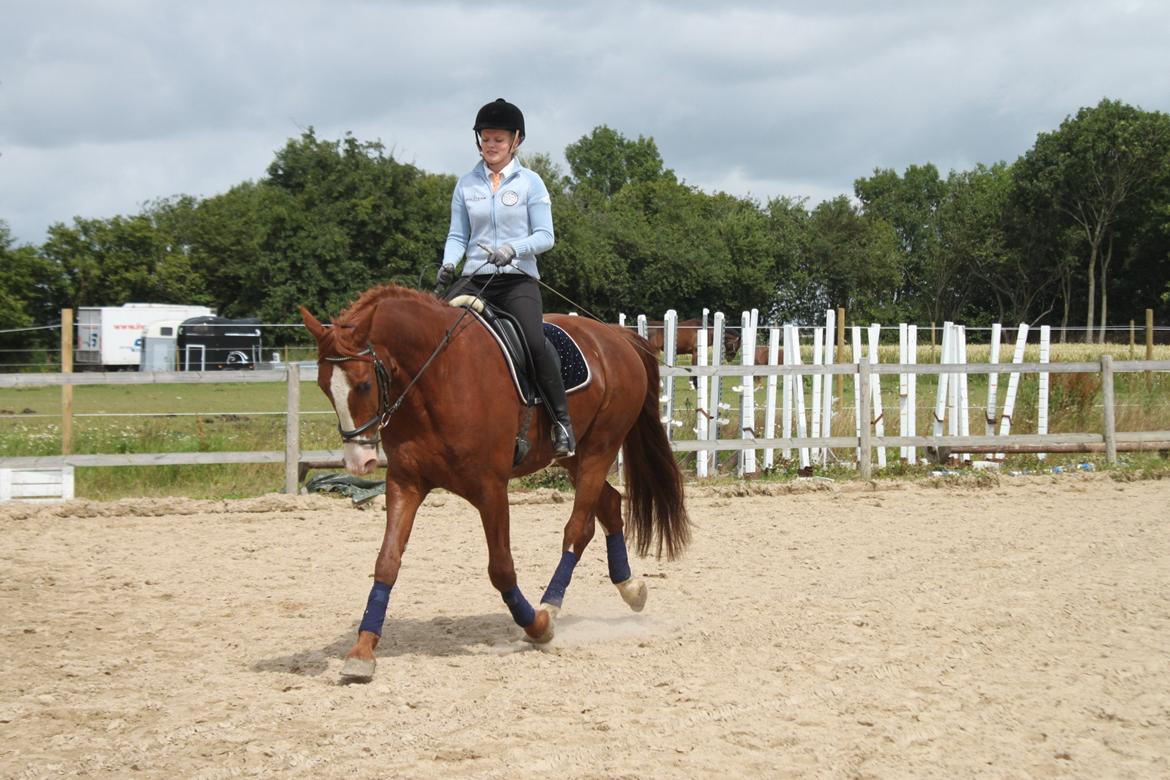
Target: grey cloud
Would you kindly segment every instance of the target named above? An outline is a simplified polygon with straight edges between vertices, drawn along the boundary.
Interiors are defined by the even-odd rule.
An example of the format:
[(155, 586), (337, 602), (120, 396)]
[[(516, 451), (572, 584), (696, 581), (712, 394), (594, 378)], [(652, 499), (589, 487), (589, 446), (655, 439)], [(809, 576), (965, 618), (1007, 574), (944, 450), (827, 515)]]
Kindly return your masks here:
[(31, 2), (7, 11), (0, 37), (0, 215), (23, 241), (39, 241), (49, 222), (133, 212), (149, 199), (181, 192), (206, 196), (261, 175), (277, 149), (308, 126), (333, 139), (350, 130), (361, 140), (381, 139), (398, 157), (436, 172), (463, 172), (476, 160), (469, 128), (478, 105), (500, 95), (520, 104), (529, 120), (529, 151), (547, 151), (559, 160), (564, 147), (600, 124), (656, 139), (668, 166), (693, 185), (760, 197), (791, 194), (816, 200), (852, 190), (852, 181), (874, 169), (930, 161), (944, 169), (1015, 158), (1068, 114), (1108, 96), (1160, 111), (1170, 108), (1170, 92), (1160, 74), (1170, 70), (1170, 54), (1162, 41), (1170, 13), (1162, 3), (1018, 2), (942, 3), (913, 0), (810, 3), (586, 2), (566, 6), (480, 2), (211, 2), (184, 4), (126, 0), (112, 3)]

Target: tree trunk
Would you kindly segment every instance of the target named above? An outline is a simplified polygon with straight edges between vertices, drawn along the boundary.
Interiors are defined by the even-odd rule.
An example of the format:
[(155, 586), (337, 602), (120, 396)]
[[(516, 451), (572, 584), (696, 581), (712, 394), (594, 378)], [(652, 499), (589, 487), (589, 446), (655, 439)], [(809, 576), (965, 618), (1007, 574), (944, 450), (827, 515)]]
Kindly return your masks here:
[(1107, 281), (1113, 255), (1114, 241), (1111, 233), (1106, 251), (1101, 257), (1100, 292), (1100, 300), (1099, 331), (1098, 342), (1104, 345), (1106, 338), (1108, 286)]
[(1094, 343), (1093, 330), (1095, 322), (1096, 282), (1096, 272), (1099, 242), (1098, 240), (1092, 240), (1090, 244), (1090, 255), (1087, 270), (1087, 306), (1086, 325), (1083, 343), (1090, 344)]
[(1067, 339), (1067, 330), (1069, 322), (1071, 303), (1071, 296), (1072, 280), (1071, 273), (1065, 272), (1061, 276), (1060, 284), (1061, 288), (1062, 306), (1062, 316), (1060, 328), (1060, 343), (1066, 343)]

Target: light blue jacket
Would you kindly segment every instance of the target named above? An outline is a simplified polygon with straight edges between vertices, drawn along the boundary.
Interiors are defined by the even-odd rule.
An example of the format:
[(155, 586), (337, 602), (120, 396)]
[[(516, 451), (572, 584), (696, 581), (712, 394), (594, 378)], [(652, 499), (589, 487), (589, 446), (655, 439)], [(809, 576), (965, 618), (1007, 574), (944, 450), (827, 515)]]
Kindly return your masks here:
[(538, 279), (537, 257), (554, 245), (554, 237), (549, 192), (539, 175), (523, 166), (516, 159), (514, 169), (493, 194), (485, 166), (482, 162), (458, 180), (452, 196), (450, 229), (444, 248), (442, 264), (456, 265), (466, 255), (462, 276), (493, 272), (495, 268), (487, 260), (487, 253), (477, 244), (481, 243), (494, 248), (508, 243), (516, 250), (514, 265), (498, 269), (507, 273), (525, 273)]

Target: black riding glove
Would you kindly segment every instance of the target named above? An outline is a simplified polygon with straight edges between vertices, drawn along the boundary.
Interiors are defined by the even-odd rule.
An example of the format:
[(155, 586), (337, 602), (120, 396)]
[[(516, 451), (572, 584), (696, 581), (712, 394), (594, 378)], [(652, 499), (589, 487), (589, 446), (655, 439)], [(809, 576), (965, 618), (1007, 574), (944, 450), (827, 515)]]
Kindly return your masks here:
[(510, 244), (505, 244), (493, 250), (489, 254), (488, 261), (498, 267), (508, 266), (516, 256), (516, 252)]
[(436, 278), (437, 283), (444, 286), (449, 285), (455, 278), (455, 266), (449, 263), (441, 266), (437, 273)]

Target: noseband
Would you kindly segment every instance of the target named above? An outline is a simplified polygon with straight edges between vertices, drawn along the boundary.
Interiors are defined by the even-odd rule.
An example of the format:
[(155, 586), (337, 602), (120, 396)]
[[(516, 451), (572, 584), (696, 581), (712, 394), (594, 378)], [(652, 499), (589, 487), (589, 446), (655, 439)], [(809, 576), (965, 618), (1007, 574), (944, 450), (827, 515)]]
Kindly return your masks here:
[[(380, 432), (400, 403), (392, 406), (390, 402), (390, 379), (384, 365), (375, 352), (371, 343), (365, 349), (352, 355), (329, 356), (322, 359), (332, 363), (340, 363), (348, 361), (372, 362), (379, 394), (379, 406), (374, 416), (364, 423), (350, 430), (343, 429), (339, 420), (338, 427), (339, 433), (344, 442), (376, 447), (380, 440)], [(372, 428), (374, 429), (373, 436), (366, 438), (360, 437)]]

